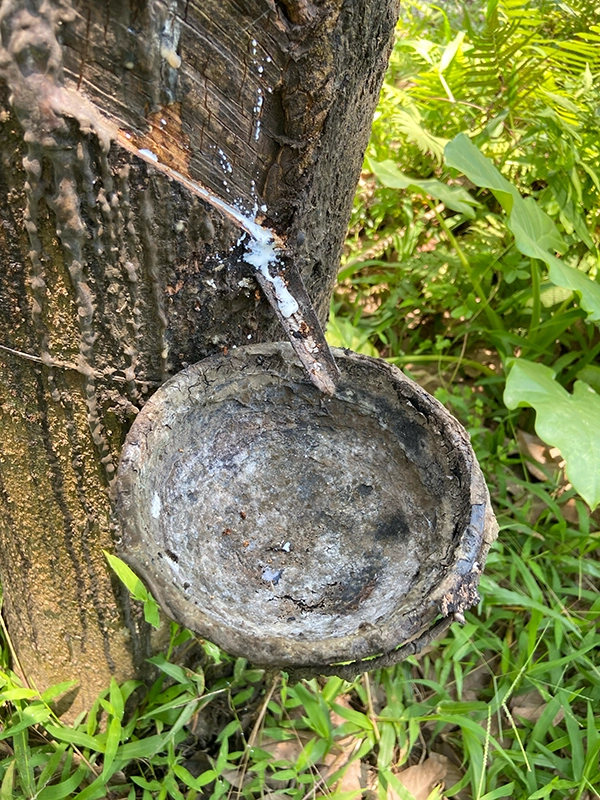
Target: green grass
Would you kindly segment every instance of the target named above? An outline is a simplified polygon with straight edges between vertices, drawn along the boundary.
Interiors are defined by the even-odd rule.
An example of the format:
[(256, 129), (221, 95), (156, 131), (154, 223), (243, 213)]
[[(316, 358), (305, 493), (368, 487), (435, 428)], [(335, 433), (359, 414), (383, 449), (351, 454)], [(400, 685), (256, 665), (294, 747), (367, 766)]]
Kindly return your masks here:
[[(565, 237), (570, 261), (595, 280), (598, 263), (596, 220), (600, 211), (596, 111), (600, 104), (596, 66), (564, 58), (572, 41), (593, 40), (597, 12), (591, 3), (477, 3), (439, 7), (406, 3), (368, 154), (376, 163), (390, 159), (408, 175), (466, 186), (480, 203), (473, 217), (454, 212), (422, 192), (385, 188), (366, 170), (361, 178), (328, 334), (331, 342), (391, 360), (433, 392), (467, 427), (487, 480), (501, 529), (481, 582), (481, 603), (422, 655), (348, 683), (337, 678), (289, 685), (285, 675), (260, 671), (172, 624), (170, 648), (153, 660), (159, 676), (151, 686), (132, 681), (108, 687), (90, 712), (66, 727), (55, 714), (64, 685), (41, 694), (21, 684), (10, 668), (8, 640), (2, 642), (0, 682), (0, 799), (121, 798), (262, 798), (302, 800), (320, 796), (344, 800), (442, 797), (589, 800), (600, 795), (600, 576), (598, 520), (556, 467), (544, 478), (518, 432), (533, 433), (535, 418), (532, 408), (507, 409), (502, 398), (511, 357), (518, 355), (552, 367), (567, 390), (578, 377), (599, 390), (599, 328), (588, 320), (576, 294), (551, 286), (543, 264), (520, 253), (496, 199), (444, 165), (444, 141), (465, 130), (523, 193), (536, 199)], [(129, 583), (151, 620), (157, 613), (141, 584)], [(454, 54), (440, 75), (440, 62)]]

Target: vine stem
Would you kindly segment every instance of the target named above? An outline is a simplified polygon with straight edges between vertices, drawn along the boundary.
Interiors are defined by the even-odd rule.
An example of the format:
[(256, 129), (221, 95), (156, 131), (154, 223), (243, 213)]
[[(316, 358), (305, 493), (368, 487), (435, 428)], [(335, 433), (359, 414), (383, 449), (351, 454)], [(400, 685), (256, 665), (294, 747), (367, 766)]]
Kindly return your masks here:
[(540, 322), (541, 308), (540, 281), (540, 272), (538, 263), (536, 259), (531, 258), (532, 294), (532, 314), (528, 334), (528, 340), (534, 340)]
[(407, 355), (403, 356), (390, 357), (385, 359), (388, 363), (397, 364), (421, 363), (432, 362), (454, 364), (468, 366), (479, 371), (488, 377), (497, 377), (498, 373), (487, 366), (479, 362), (472, 359), (466, 359), (460, 356), (430, 355)]
[(428, 200), (427, 202), (434, 213), (439, 224), (455, 251), (468, 278), (477, 294), (481, 299), (484, 311), (490, 324), (494, 330), (504, 330), (504, 326), (500, 318), (496, 313), (489, 305), (489, 299), (484, 291), (482, 286), (474, 274), (468, 260), (442, 215), (439, 212), (432, 202)]

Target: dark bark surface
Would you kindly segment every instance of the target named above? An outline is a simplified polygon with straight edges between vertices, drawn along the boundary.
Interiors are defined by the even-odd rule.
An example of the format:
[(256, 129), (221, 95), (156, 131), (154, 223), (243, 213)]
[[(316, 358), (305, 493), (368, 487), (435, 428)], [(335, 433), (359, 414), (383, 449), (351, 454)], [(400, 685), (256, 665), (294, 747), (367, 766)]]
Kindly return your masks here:
[(0, 574), (5, 596), (5, 615), (24, 673), (41, 686), (69, 678), (84, 678), (77, 706), (83, 708), (113, 673), (121, 678), (135, 674), (151, 645), (147, 630), (107, 572), (101, 549), (111, 549), (115, 526), (111, 489), (125, 433), (149, 394), (171, 374), (211, 353), (250, 342), (282, 339), (282, 334), (247, 265), (238, 227), (186, 188), (132, 154), (135, 147), (153, 152), (161, 162), (249, 212), (260, 208), (258, 220), (281, 236), (302, 274), (321, 320), (325, 320), (353, 195), (395, 21), (395, 0), (175, 1), (148, 0), (2, 0), (0, 14)]

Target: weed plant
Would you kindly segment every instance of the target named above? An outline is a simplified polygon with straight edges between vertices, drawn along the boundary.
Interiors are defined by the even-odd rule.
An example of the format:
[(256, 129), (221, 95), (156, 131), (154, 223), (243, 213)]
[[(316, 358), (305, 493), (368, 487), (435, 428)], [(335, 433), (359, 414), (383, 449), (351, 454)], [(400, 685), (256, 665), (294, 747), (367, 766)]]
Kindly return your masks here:
[[(66, 726), (57, 714), (69, 684), (39, 693), (11, 672), (8, 639), (2, 643), (0, 681), (0, 798), (78, 798), (268, 798), (272, 800), (437, 798), (587, 800), (600, 796), (600, 590), (595, 486), (579, 482), (578, 463), (599, 482), (597, 455), (575, 451), (567, 457), (578, 478), (570, 481), (560, 453), (533, 435), (535, 420), (548, 420), (548, 410), (536, 405), (518, 381), (505, 389), (516, 363), (567, 404), (585, 387), (586, 425), (594, 416), (600, 383), (597, 287), (600, 170), (597, 128), (600, 105), (600, 9), (587, 0), (448, 3), (442, 7), (406, 1), (357, 196), (328, 333), (331, 342), (398, 363), (440, 399), (466, 425), (489, 484), (501, 531), (481, 583), (482, 603), (438, 643), (396, 667), (358, 676), (352, 684), (335, 678), (291, 684), (285, 674), (265, 674), (172, 624), (169, 650), (152, 661), (158, 677), (151, 685), (113, 682), (88, 713)], [(146, 591), (114, 558), (111, 563), (156, 625), (159, 613)], [(496, 171), (488, 182), (469, 174), (476, 160), (470, 146)], [(543, 226), (533, 249), (525, 222)], [(549, 425), (550, 439), (566, 423), (563, 415)], [(470, 154), (462, 170), (461, 147)]]

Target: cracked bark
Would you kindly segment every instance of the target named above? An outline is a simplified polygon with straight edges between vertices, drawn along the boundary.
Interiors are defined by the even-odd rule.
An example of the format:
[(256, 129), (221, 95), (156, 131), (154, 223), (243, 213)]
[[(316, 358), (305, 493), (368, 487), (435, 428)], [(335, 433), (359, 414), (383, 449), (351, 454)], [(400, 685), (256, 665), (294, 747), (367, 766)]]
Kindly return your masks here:
[(72, 713), (87, 706), (113, 673), (120, 679), (140, 674), (142, 662), (154, 645), (139, 615), (107, 572), (101, 550), (112, 548), (114, 521), (110, 490), (124, 437), (139, 408), (155, 387), (183, 367), (223, 348), (284, 338), (242, 257), (244, 247), (234, 223), (120, 146), (119, 141), (150, 151), (166, 164), (226, 200), (236, 199), (247, 211), (265, 206), (261, 217), (281, 236), (303, 277), (322, 324), (325, 320), (355, 187), (396, 19), (396, 0), (219, 0), (3, 0), (0, 10), (0, 564), (6, 621), (23, 670), (40, 688), (67, 678), (83, 679)]

